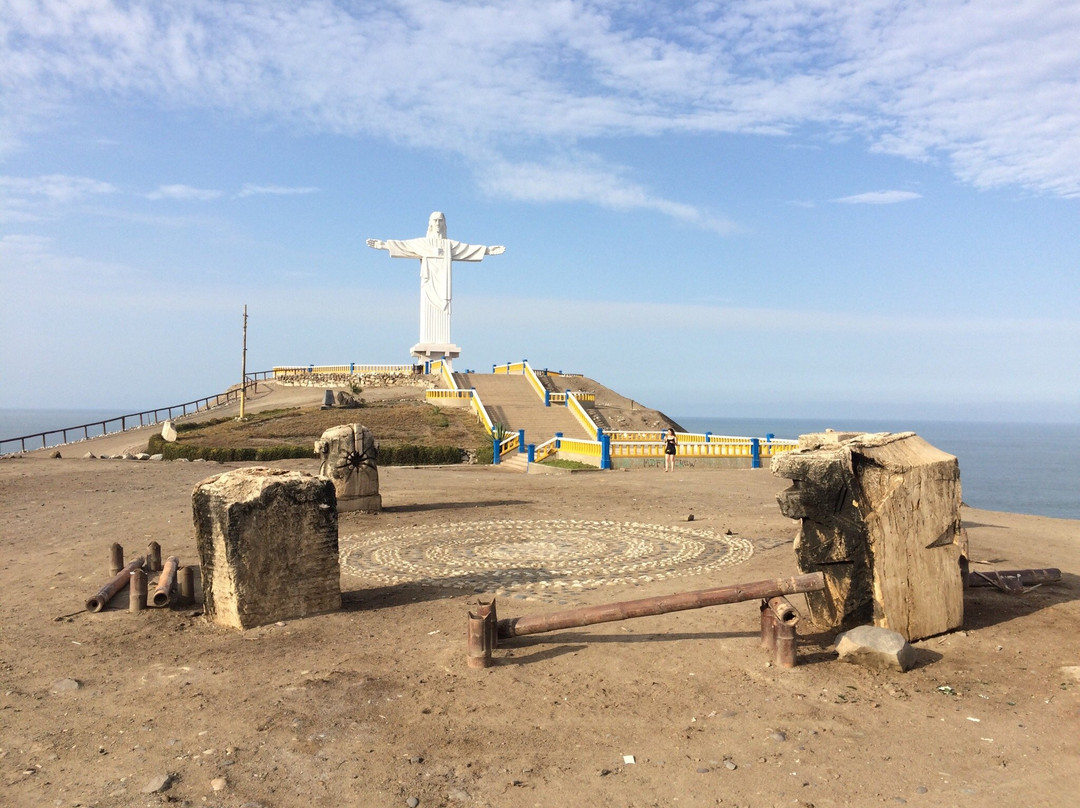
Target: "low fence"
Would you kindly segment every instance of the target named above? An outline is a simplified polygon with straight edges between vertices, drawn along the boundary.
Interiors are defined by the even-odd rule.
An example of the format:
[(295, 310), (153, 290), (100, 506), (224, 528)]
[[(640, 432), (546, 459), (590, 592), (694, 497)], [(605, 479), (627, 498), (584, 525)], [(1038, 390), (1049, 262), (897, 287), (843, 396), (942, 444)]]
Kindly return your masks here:
[[(113, 418), (6, 439), (0, 440), (0, 454), (9, 454), (17, 451), (22, 452), (62, 445), (105, 435), (122, 433), (127, 430), (156, 425), (166, 420), (206, 411), (239, 400), (242, 389), (238, 386), (223, 393), (165, 407), (117, 416)], [(257, 386), (258, 381), (274, 378), (274, 370), (246, 374), (244, 390)], [(50, 436), (54, 436), (53, 442), (49, 443)], [(78, 436), (69, 439), (69, 434)], [(20, 446), (16, 451), (14, 444)]]

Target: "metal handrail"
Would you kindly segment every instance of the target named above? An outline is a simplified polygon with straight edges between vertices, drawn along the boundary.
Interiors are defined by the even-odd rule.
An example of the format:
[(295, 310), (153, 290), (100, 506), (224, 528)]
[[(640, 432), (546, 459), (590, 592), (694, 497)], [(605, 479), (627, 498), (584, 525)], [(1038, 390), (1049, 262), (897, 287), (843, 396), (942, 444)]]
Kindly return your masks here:
[[(5, 444), (20, 443), (20, 452), (27, 452), (27, 441), (41, 440), (41, 447), (33, 448), (49, 448), (48, 435), (62, 435), (62, 441), (50, 445), (56, 446), (90, 438), (89, 431), (91, 427), (101, 427), (101, 434), (92, 437), (121, 433), (128, 430), (128, 420), (138, 418), (138, 426), (132, 425), (131, 429), (154, 425), (162, 421), (158, 414), (168, 412), (166, 420), (173, 418), (173, 410), (181, 410), (181, 417), (188, 414), (188, 407), (194, 407), (192, 414), (212, 408), (239, 398), (241, 389), (235, 388), (224, 393), (198, 399), (180, 404), (118, 416), (108, 419), (6, 439), (0, 439), (0, 454), (9, 454), (14, 452), (3, 452), (2, 448)], [(244, 391), (251, 386), (256, 386), (258, 381), (273, 378), (274, 370), (245, 374)], [(83, 437), (68, 441), (68, 432), (83, 431)], [(120, 423), (120, 428), (109, 431), (108, 424)], [(152, 416), (152, 420), (148, 420), (146, 416)]]

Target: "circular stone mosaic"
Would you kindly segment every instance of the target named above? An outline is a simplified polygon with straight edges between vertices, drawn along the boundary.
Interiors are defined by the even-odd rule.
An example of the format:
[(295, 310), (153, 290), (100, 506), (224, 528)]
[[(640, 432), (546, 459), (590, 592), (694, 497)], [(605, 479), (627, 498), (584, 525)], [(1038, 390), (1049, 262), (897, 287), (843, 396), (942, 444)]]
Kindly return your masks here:
[(750, 541), (705, 530), (632, 523), (567, 520), (497, 520), (491, 521), (405, 527), (340, 538), (339, 543), (343, 568), (354, 574), (388, 584), (416, 583), (500, 593), (525, 590), (540, 594), (598, 588), (605, 585), (632, 584), (700, 574), (746, 561), (753, 553)]

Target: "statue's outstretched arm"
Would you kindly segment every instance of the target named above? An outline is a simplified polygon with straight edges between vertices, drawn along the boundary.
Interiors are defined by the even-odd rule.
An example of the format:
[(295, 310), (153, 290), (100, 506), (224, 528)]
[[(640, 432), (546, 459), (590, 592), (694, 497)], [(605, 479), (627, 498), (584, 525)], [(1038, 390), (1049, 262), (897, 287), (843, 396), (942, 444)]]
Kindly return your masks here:
[(501, 254), (505, 252), (505, 246), (499, 245), (494, 246), (487, 246), (485, 249), (485, 255), (497, 255)]
[(386, 242), (381, 240), (373, 239), (367, 239), (366, 243), (369, 247), (382, 250), (387, 248)]

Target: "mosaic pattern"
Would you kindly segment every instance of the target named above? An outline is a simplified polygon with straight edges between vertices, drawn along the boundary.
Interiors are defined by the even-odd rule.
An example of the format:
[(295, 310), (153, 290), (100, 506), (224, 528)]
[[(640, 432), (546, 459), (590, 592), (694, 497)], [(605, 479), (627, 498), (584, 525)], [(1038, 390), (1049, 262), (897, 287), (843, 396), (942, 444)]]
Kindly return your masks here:
[(701, 574), (745, 561), (753, 552), (750, 541), (699, 529), (606, 521), (548, 520), (499, 520), (407, 527), (339, 538), (342, 567), (353, 574), (385, 584), (418, 583), (505, 595), (540, 596), (584, 590), (615, 584), (633, 584)]

